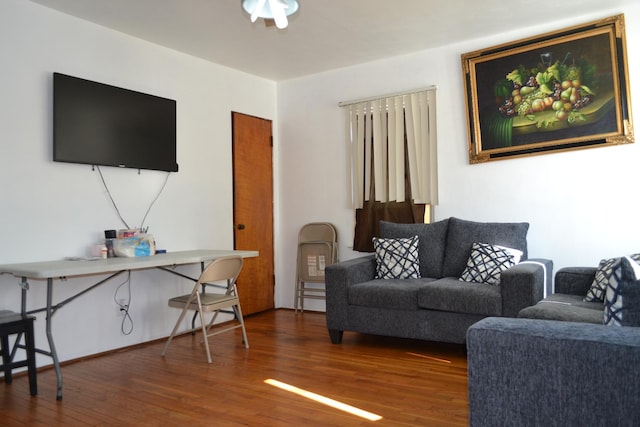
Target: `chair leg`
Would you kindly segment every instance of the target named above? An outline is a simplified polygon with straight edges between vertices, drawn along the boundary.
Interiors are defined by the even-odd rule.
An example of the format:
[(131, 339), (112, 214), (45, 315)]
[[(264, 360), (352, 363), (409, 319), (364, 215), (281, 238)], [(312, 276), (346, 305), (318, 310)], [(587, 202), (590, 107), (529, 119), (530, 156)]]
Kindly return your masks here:
[[(196, 320), (198, 317), (198, 312), (196, 311), (193, 316), (192, 318), (191, 327), (193, 329), (195, 329), (195, 324)], [(191, 335), (195, 335), (195, 331), (192, 331)]]
[(238, 304), (234, 306), (234, 311), (236, 311), (237, 318), (241, 325), (241, 327), (243, 338), (243, 342), (246, 349), (248, 349), (249, 345), (247, 336), (244, 322), (243, 317), (241, 310), (240, 304)]
[(219, 310), (216, 310), (213, 314), (209, 322), (208, 321), (206, 332), (208, 336), (209, 332), (220, 312)]
[(161, 353), (161, 356), (165, 356), (167, 350), (174, 337), (178, 330), (180, 326), (180, 325), (185, 317), (188, 310), (188, 307), (191, 301), (191, 297), (183, 309), (165, 345)]
[(219, 310), (216, 310), (213, 315), (207, 326), (205, 338), (204, 336), (203, 339), (207, 339), (209, 336), (213, 335), (236, 328), (241, 327), (242, 329), (243, 340), (243, 344), (247, 349), (249, 348), (247, 336), (243, 318), (241, 310), (239, 305), (232, 306), (234, 314), (234, 320), (238, 321), (239, 325), (227, 328), (217, 332), (210, 334), (210, 330), (213, 326), (216, 318), (220, 312)]
[(200, 299), (198, 294), (198, 301), (200, 317), (201, 327), (203, 333), (203, 337), (207, 356), (208, 363), (212, 363), (212, 360), (210, 350), (207, 333), (207, 328), (208, 330), (207, 324), (205, 321), (204, 315), (203, 313)]
[(37, 378), (36, 357), (34, 337), (34, 333), (33, 320), (30, 320), (27, 324), (27, 329), (25, 335), (25, 343), (28, 367), (28, 372), (30, 392), (31, 396), (36, 396), (38, 394), (37, 385)]
[(220, 312), (220, 310), (216, 310), (211, 317), (203, 334), (202, 341), (200, 342), (207, 340), (210, 335), (210, 331), (214, 324), (214, 323)]
[(6, 384), (11, 384), (12, 380), (11, 368), (10, 363), (11, 365), (11, 359), (9, 345), (9, 339), (8, 335), (3, 335), (0, 341), (0, 345), (2, 353), (2, 362), (4, 373), (4, 380)]

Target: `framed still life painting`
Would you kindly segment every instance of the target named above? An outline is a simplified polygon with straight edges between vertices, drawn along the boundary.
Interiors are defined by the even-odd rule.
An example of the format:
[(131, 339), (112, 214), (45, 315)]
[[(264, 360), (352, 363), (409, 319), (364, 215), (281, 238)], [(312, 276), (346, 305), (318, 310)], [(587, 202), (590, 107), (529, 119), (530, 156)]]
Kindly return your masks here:
[(597, 21), (461, 55), (467, 108), (469, 162), (474, 163), (560, 151), (622, 144), (634, 142), (631, 113), (624, 27), (624, 14)]

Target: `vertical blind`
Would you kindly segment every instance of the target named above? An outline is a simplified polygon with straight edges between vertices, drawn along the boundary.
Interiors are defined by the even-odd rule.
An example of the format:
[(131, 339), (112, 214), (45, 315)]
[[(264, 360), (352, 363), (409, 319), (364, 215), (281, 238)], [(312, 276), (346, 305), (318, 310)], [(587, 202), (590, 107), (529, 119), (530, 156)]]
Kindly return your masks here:
[[(405, 174), (408, 172), (413, 203), (438, 205), (436, 123), (436, 92), (434, 87), (422, 90), (359, 101), (345, 102), (339, 104), (344, 110), (346, 126), (346, 147), (349, 169), (347, 188), (349, 208), (361, 209), (364, 201), (369, 201), (372, 184), (375, 201), (382, 202), (394, 201), (399, 202), (405, 201)], [(405, 155), (408, 162), (409, 171), (405, 171)]]

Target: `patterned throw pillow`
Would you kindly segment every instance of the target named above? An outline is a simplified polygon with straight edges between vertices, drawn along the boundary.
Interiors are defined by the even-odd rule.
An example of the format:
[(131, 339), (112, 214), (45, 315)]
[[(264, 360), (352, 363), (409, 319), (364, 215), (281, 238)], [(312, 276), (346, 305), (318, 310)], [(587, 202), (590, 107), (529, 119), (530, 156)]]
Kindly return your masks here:
[(604, 325), (629, 326), (640, 326), (640, 266), (634, 260), (629, 257), (622, 257), (612, 268), (612, 273), (605, 293), (604, 314)]
[(501, 272), (516, 264), (513, 256), (504, 248), (498, 246), (481, 243), (473, 243), (471, 254), (468, 260), (467, 265), (459, 280), (461, 281), (481, 283), (496, 285), (500, 283), (500, 276)]
[(395, 239), (387, 238), (373, 238), (377, 268), (376, 275), (376, 279), (397, 279), (420, 278), (418, 251), (418, 235), (411, 238), (399, 238)]
[[(620, 261), (620, 256), (615, 258), (605, 259), (601, 260), (595, 274), (594, 280), (591, 285), (584, 300), (587, 302), (604, 302), (606, 289), (609, 283), (614, 265)], [(640, 261), (640, 253), (629, 256), (636, 262)]]
[(517, 249), (506, 247), (498, 245), (495, 245), (497, 248), (505, 250), (512, 258), (514, 262), (514, 264), (519, 264), (523, 256), (523, 251), (521, 251)]

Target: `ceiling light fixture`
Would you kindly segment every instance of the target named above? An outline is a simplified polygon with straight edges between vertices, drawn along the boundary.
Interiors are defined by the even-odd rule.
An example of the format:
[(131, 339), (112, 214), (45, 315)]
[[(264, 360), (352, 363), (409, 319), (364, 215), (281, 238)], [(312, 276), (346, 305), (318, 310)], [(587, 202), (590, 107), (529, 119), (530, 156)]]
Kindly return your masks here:
[(297, 0), (242, 0), (242, 7), (251, 17), (251, 22), (255, 22), (259, 18), (274, 20), (277, 28), (282, 29), (286, 28), (288, 24), (287, 16), (294, 14), (298, 10), (299, 6)]

